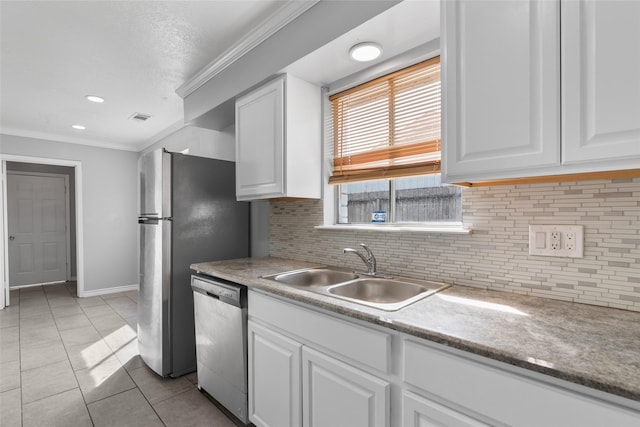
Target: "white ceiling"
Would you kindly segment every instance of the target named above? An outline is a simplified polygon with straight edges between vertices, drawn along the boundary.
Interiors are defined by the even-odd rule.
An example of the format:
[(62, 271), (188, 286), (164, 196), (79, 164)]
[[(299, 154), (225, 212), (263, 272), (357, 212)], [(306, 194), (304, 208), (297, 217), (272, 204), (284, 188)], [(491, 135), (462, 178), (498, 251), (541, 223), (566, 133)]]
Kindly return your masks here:
[[(177, 88), (286, 2), (280, 0), (204, 1), (1, 1), (0, 6), (1, 81), (0, 132), (5, 133), (134, 150), (142, 149), (149, 140), (169, 127), (183, 124), (182, 99), (174, 92)], [(135, 112), (149, 114), (153, 117), (144, 123), (127, 120)], [(88, 93), (104, 97), (107, 101), (102, 104), (90, 103), (83, 98)], [(86, 130), (80, 132), (70, 127), (74, 124), (86, 125)]]
[[(266, 20), (288, 1), (282, 0), (133, 1), (2, 1), (0, 5), (0, 133), (139, 151), (184, 124), (182, 100), (174, 91)], [(439, 35), (439, 0), (405, 0), (398, 5), (292, 65), (297, 75), (317, 83), (329, 83), (371, 65), (354, 63), (348, 59), (346, 52), (357, 41), (372, 40), (383, 44), (384, 52), (380, 62)], [(152, 115), (146, 122), (132, 122), (129, 118), (135, 112)], [(98, 104), (86, 101), (84, 95), (101, 95), (107, 102)], [(74, 124), (83, 124), (87, 130), (81, 131), (70, 128)]]
[[(395, 56), (440, 37), (440, 0), (405, 0), (386, 11), (339, 37), (330, 43), (320, 48), (286, 68), (286, 71), (322, 86), (327, 86), (331, 83), (379, 63), (387, 61)], [(369, 41), (378, 42), (383, 48), (382, 55), (374, 62), (358, 63), (352, 60), (348, 54), (350, 47), (358, 43)]]

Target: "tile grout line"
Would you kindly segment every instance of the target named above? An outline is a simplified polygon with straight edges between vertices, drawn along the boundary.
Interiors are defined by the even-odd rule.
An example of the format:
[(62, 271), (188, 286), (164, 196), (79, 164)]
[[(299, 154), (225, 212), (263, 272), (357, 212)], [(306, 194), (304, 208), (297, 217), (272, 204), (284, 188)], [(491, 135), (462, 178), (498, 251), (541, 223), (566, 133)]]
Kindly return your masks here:
[[(76, 372), (73, 367), (68, 351), (67, 346), (61, 336), (62, 343), (70, 365), (75, 379), (78, 385), (78, 389), (83, 400), (91, 425), (95, 427), (95, 423), (91, 414), (89, 410), (87, 402), (83, 392), (82, 391)], [(91, 321), (84, 311), (82, 307), (76, 302), (85, 316), (86, 316), (90, 323)], [(71, 291), (69, 292), (71, 298), (75, 298)], [(55, 317), (54, 320), (55, 322)]]
[[(131, 380), (135, 387), (130, 389), (121, 391), (110, 396), (105, 396), (105, 397), (94, 402), (91, 402), (92, 404), (127, 392), (135, 389), (139, 391), (140, 395), (145, 399), (154, 413), (155, 413), (159, 420), (165, 427), (167, 426), (163, 419), (160, 416), (139, 387), (137, 383), (133, 378), (128, 370), (122, 365), (120, 360), (115, 353), (115, 351), (107, 344), (111, 352), (117, 359), (121, 366), (124, 370), (126, 374)], [(103, 299), (106, 305), (107, 305), (113, 310), (115, 314), (123, 320), (126, 324), (130, 326), (128, 322), (119, 314), (107, 300)], [(92, 319), (87, 316), (93, 327), (97, 329)], [(88, 406), (85, 400), (85, 405), (87, 406), (87, 410), (91, 418), (91, 415)], [(102, 340), (104, 340), (104, 337), (100, 331), (97, 332), (100, 334)], [(127, 296), (130, 299), (137, 304), (137, 301), (135, 301), (131, 298)], [(136, 332), (136, 340), (137, 338), (137, 330)], [(83, 397), (84, 400), (84, 394)]]
[[(22, 319), (20, 316), (19, 321), (19, 337), (18, 348), (19, 352), (20, 378), (21, 404), (21, 424), (24, 425), (24, 408), (25, 404), (24, 402), (22, 370), (22, 329), (21, 325)], [(45, 299), (55, 327), (62, 344), (62, 338), (53, 314), (52, 308), (50, 304), (49, 299), (45, 290), (44, 285), (39, 286), (41, 289)], [(65, 392), (70, 390), (66, 390), (59, 393), (53, 395), (40, 398), (28, 403), (31, 404), (39, 401)], [(43, 366), (30, 369), (37, 369), (42, 367), (49, 366), (50, 365), (43, 365)], [(22, 290), (20, 290), (20, 302), (22, 302), (21, 293), (22, 295)], [(65, 353), (66, 355), (66, 348)]]
[[(145, 401), (146, 401), (153, 412), (157, 417), (160, 422), (166, 427), (167, 425), (151, 403), (145, 394), (143, 393), (138, 384), (135, 380), (131, 375), (130, 371), (123, 366), (123, 368), (135, 386), (135, 390), (136, 388)], [(111, 304), (109, 304), (108, 300), (104, 300), (106, 304), (110, 306), (119, 317), (128, 325), (129, 323), (115, 310)], [(113, 396), (118, 395), (134, 389), (130, 389), (115, 394)], [(137, 304), (137, 302), (128, 296), (126, 297), (130, 299)], [(116, 353), (109, 347), (114, 355)], [(90, 319), (88, 320), (93, 324), (92, 320)], [(104, 398), (99, 400), (105, 400), (107, 397)], [(136, 332), (136, 341), (137, 339), (137, 330)], [(100, 333), (101, 337), (103, 335)], [(139, 367), (135, 369), (140, 369)], [(91, 402), (94, 403), (96, 402)]]
[(18, 302), (19, 309), (18, 310), (18, 359), (20, 382), (20, 421), (21, 427), (25, 426), (24, 425), (24, 408), (23, 404), (24, 400), (23, 391), (22, 365), (22, 348), (21, 344), (22, 340), (22, 331), (21, 322), (22, 324), (21, 308), (20, 304), (22, 303), (22, 291), (18, 290), (19, 297)]
[[(152, 412), (164, 427), (167, 423), (156, 409), (155, 405), (161, 406), (175, 397), (184, 395), (196, 388), (196, 384), (187, 379), (189, 387), (172, 395), (152, 404), (135, 380), (134, 380), (130, 370), (125, 367), (121, 360), (116, 354), (119, 349), (114, 350), (111, 346), (104, 341), (107, 330), (100, 332), (96, 326), (93, 319), (89, 316), (82, 305), (77, 301), (73, 295), (73, 290), (67, 286), (61, 287), (58, 293), (58, 289), (52, 289), (48, 292), (43, 286), (40, 286), (41, 295), (34, 296), (39, 299), (43, 297), (46, 302), (46, 306), (49, 310), (50, 319), (46, 320), (42, 325), (50, 325), (56, 327), (56, 334), (50, 338), (57, 337), (62, 344), (67, 363), (70, 367), (73, 373), (75, 382), (75, 387), (29, 402), (29, 404), (78, 389), (82, 397), (82, 402), (88, 415), (88, 419), (93, 427), (97, 424), (89, 409), (89, 405), (95, 403), (120, 395), (128, 391), (136, 390), (143, 398), (151, 408)], [(67, 297), (79, 307), (82, 314), (89, 322), (92, 327), (98, 334), (100, 338), (107, 346), (109, 353), (108, 358), (116, 356), (120, 370), (122, 368), (133, 385), (130, 389), (120, 391), (109, 396), (105, 396), (99, 399), (94, 402), (88, 403), (80, 385), (78, 374), (81, 370), (76, 371), (71, 363), (70, 350), (73, 338), (69, 343), (62, 339), (62, 332), (59, 328), (58, 319), (76, 314), (69, 314), (64, 310), (64, 306), (74, 304), (66, 304)], [(120, 299), (112, 304), (108, 299), (100, 298), (102, 304), (111, 308), (121, 322), (123, 322), (123, 327), (136, 328), (131, 322), (135, 320), (133, 315), (126, 318), (123, 316), (131, 313), (131, 308), (138, 305), (137, 300), (131, 295), (123, 293), (119, 298), (126, 297), (126, 299)], [(19, 303), (25, 301), (18, 297), (18, 308), (17, 312), (18, 320), (18, 365), (20, 377), (20, 388), (21, 404), (20, 408), (21, 426), (25, 426), (24, 413), (24, 408), (22, 372), (22, 349), (20, 345), (25, 338), (20, 317), (20, 312), (25, 313)], [(57, 310), (62, 316), (54, 315), (54, 306), (62, 309)], [(46, 313), (46, 311), (36, 309), (34, 315)], [(119, 348), (123, 348), (137, 338), (133, 338)], [(52, 304), (54, 299), (57, 299), (56, 304)], [(91, 366), (83, 369), (92, 369)], [(67, 330), (79, 329), (77, 328), (72, 328)], [(60, 291), (64, 288), (66, 292)], [(70, 307), (68, 311), (73, 311)], [(144, 365), (137, 368), (142, 368)]]
[[(63, 340), (50, 303), (48, 294), (47, 293), (43, 286), (41, 286), (52, 316), (53, 322), (65, 352), (67, 362), (68, 362), (76, 382), (76, 387), (48, 396), (29, 402), (29, 404), (33, 403), (55, 396), (62, 394), (75, 389), (79, 391), (90, 419), (92, 426), (96, 426), (88, 409), (84, 396), (80, 387), (79, 382), (71, 364), (69, 354), (66, 346)], [(21, 422), (24, 426), (24, 403), (21, 401)], [(69, 298), (73, 298), (72, 294), (65, 285), (65, 290), (69, 293)], [(22, 394), (22, 376), (21, 378), (21, 396)], [(22, 330), (19, 327), (21, 336)], [(42, 365), (46, 367), (50, 365)]]
[[(80, 383), (77, 376), (72, 364), (67, 347), (61, 335), (61, 340), (67, 356), (67, 359), (71, 367), (72, 372), (78, 386), (78, 389), (83, 400), (87, 414), (91, 423), (91, 425), (95, 427), (95, 423), (92, 416), (89, 410), (87, 402), (83, 392), (80, 386)], [(86, 314), (80, 305), (76, 302), (85, 316)], [(74, 298), (73, 294), (67, 289), (72, 299)], [(56, 328), (58, 328), (57, 323), (56, 324)], [(86, 318), (90, 321), (89, 317)], [(58, 330), (59, 334), (60, 332), (59, 328)], [(55, 316), (54, 319), (55, 322)]]
[[(76, 371), (73, 367), (68, 351), (67, 346), (63, 340), (63, 346), (67, 355), (67, 359), (68, 359), (71, 366), (72, 371), (78, 385), (79, 391), (84, 403), (91, 424), (95, 427), (95, 423), (92, 416), (90, 410), (89, 412), (88, 404), (80, 386), (80, 383), (77, 376)], [(84, 311), (83, 307), (78, 303), (76, 302), (80, 308), (83, 313), (87, 318), (94, 328), (95, 328), (91, 320)], [(70, 291), (72, 299), (74, 297)]]

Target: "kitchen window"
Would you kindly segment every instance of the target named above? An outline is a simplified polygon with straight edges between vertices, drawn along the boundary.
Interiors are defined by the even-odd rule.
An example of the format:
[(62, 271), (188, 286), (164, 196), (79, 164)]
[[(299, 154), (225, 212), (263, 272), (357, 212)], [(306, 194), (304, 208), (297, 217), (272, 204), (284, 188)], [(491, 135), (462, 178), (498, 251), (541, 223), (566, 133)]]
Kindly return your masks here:
[(337, 223), (342, 224), (461, 223), (461, 191), (459, 187), (440, 184), (441, 133), (440, 129), (441, 107), (440, 58), (435, 57), (330, 96), (332, 111), (333, 149), (333, 173), (328, 182), (336, 185), (337, 201)]
[(343, 224), (392, 223), (399, 224), (460, 222), (461, 216), (461, 188), (451, 185), (441, 184), (439, 174), (427, 175), (387, 180), (366, 181), (339, 185), (338, 223)]

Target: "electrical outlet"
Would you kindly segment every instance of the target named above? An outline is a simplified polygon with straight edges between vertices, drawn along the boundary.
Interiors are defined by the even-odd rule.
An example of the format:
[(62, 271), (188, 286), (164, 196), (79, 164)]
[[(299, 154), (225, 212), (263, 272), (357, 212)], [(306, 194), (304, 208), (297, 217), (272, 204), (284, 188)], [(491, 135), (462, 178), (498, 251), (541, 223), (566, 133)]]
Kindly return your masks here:
[(529, 254), (533, 255), (563, 257), (579, 258), (583, 257), (583, 226), (565, 225), (529, 225)]
[(566, 234), (565, 232), (565, 237), (564, 248), (569, 251), (573, 251), (576, 247), (576, 242), (575, 244), (576, 237), (574, 232), (567, 232)]

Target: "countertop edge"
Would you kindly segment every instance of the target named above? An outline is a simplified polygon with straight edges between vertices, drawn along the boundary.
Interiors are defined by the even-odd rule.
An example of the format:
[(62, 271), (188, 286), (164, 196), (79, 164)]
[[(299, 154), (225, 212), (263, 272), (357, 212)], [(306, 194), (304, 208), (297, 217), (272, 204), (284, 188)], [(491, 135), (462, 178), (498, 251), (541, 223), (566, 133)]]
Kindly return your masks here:
[[(484, 345), (428, 330), (417, 331), (414, 327), (406, 326), (401, 323), (388, 321), (378, 316), (348, 308), (341, 304), (331, 305), (319, 300), (304, 296), (295, 295), (272, 287), (254, 283), (247, 286), (264, 292), (318, 308), (328, 310), (355, 319), (367, 322), (418, 338), (427, 340), (448, 347), (491, 359), (500, 362), (546, 375), (632, 400), (640, 401), (640, 394), (615, 384), (605, 383), (578, 373), (574, 373), (556, 369), (534, 363)], [(226, 280), (233, 280), (233, 277)]]
[[(287, 299), (383, 327), (418, 338), (433, 342), (451, 348), (538, 373), (631, 400), (637, 405), (640, 401), (640, 390), (634, 390), (613, 382), (604, 382), (589, 376), (583, 372), (573, 372), (559, 369), (531, 362), (509, 352), (424, 328), (420, 328), (354, 308), (357, 304), (336, 300), (331, 303), (310, 292), (293, 288), (259, 277), (247, 278), (239, 275), (229, 274), (206, 263), (191, 264), (191, 269), (201, 274), (210, 275), (244, 285), (251, 289), (255, 289)], [(300, 268), (311, 268), (325, 265), (290, 260), (294, 263), (300, 264)], [(282, 262), (287, 260), (275, 259)]]

